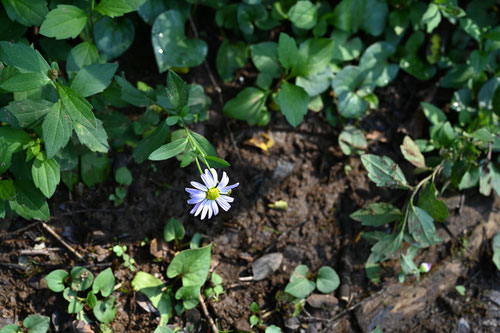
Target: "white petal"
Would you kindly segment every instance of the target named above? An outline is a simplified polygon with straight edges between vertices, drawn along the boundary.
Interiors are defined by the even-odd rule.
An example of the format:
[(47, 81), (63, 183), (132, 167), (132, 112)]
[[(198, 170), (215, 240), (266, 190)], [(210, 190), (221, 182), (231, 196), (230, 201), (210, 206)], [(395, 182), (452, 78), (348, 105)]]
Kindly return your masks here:
[(230, 204), (221, 197), (220, 197), (216, 199), (217, 203), (220, 205), (223, 210), (228, 211), (230, 208), (231, 207)]
[(185, 187), (186, 192), (190, 193), (191, 195), (204, 194), (205, 196), (205, 191), (202, 191), (198, 189), (186, 188)]
[(212, 174), (215, 185), (214, 186), (218, 183), (218, 175), (215, 169), (213, 168), (210, 169)]
[(201, 204), (201, 202), (199, 202), (199, 204), (198, 202), (190, 212), (190, 214), (194, 214), (197, 210)]
[(222, 178), (217, 188), (219, 189), (219, 190), (223, 188), (228, 184), (229, 180), (229, 179), (225, 171), (224, 170)]
[(199, 204), (199, 205), (194, 215), (195, 216), (199, 215), (203, 208), (206, 201), (207, 201), (206, 199), (200, 203)]
[(208, 211), (211, 210), (211, 209), (209, 201), (207, 201), (202, 205), (204, 206), (201, 214), (201, 220), (203, 220), (207, 214)]
[(196, 204), (204, 200), (205, 198), (203, 197), (201, 198), (192, 198), (187, 201), (188, 204)]
[(202, 199), (206, 198), (206, 193), (201, 191), (199, 193), (195, 194), (190, 194), (190, 199), (197, 199), (201, 198)]
[(213, 200), (209, 200), (208, 203), (207, 207), (208, 206), (209, 207), (208, 212), (208, 218), (209, 220), (212, 216), (213, 212), (212, 202), (214, 202)]
[(205, 186), (197, 182), (193, 181), (191, 181), (190, 184), (197, 189), (201, 190), (202, 191), (206, 191), (204, 192), (208, 191), (208, 188)]
[(240, 185), (238, 184), (240, 183), (235, 183), (235, 184), (227, 186), (226, 186), (223, 188), (219, 189), (219, 192), (222, 194), (227, 194), (229, 191), (230, 190)]
[(213, 200), (211, 201), (212, 205), (212, 208), (214, 212), (214, 216), (218, 214), (219, 213), (219, 209), (217, 204), (215, 200)]
[(210, 176), (205, 175), (207, 174), (203, 174), (202, 173), (201, 178), (203, 182), (207, 188), (211, 188), (212, 187), (212, 183), (213, 181)]
[(222, 197), (226, 202), (230, 203), (234, 201), (234, 198), (229, 196), (223, 195), (219, 196)]

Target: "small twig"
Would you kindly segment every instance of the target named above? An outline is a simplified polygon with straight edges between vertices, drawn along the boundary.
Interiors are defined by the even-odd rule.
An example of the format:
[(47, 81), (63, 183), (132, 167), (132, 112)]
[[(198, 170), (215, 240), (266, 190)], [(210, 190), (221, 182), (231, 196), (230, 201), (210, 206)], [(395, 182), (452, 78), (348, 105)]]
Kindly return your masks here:
[(79, 259), (82, 261), (86, 262), (86, 261), (82, 255), (81, 255), (55, 232), (52, 228), (45, 223), (41, 221), (41, 225), (64, 246)]
[(43, 249), (30, 249), (20, 250), (20, 255), (45, 255), (50, 256), (51, 252), (57, 251), (61, 251), (63, 249), (61, 248), (45, 248)]
[(203, 312), (207, 319), (211, 327), (213, 333), (219, 333), (218, 329), (210, 315), (207, 308), (202, 295), (200, 295), (199, 298), (200, 304), (202, 308)]
[(240, 277), (238, 278), (240, 282), (241, 281), (253, 281), (253, 276), (248, 276), (246, 277)]
[(23, 265), (11, 263), (8, 263), (0, 262), (0, 266), (3, 266), (11, 268), (16, 268), (24, 271), (27, 270), (27, 267)]

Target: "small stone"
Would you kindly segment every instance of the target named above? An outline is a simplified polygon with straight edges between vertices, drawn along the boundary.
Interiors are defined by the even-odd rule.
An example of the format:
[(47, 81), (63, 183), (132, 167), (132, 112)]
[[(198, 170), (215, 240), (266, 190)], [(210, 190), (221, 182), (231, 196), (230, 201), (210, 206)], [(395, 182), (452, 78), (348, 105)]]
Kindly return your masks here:
[(492, 290), (487, 290), (485, 293), (485, 297), (489, 300), (494, 303), (498, 306), (500, 306), (500, 291), (495, 290), (491, 289)]
[(261, 257), (252, 263), (253, 277), (253, 281), (260, 281), (264, 279), (279, 268), (283, 260), (283, 253), (271, 253)]
[(331, 308), (335, 307), (338, 303), (338, 299), (334, 296), (333, 295), (321, 294), (312, 294), (306, 300), (309, 305), (314, 308)]
[(470, 326), (469, 322), (464, 318), (460, 318), (457, 325), (457, 333), (469, 333), (471, 329)]
[(294, 316), (294, 317), (287, 318), (285, 321), (285, 326), (290, 329), (295, 330), (293, 329), (298, 329), (300, 326), (300, 322), (299, 318)]

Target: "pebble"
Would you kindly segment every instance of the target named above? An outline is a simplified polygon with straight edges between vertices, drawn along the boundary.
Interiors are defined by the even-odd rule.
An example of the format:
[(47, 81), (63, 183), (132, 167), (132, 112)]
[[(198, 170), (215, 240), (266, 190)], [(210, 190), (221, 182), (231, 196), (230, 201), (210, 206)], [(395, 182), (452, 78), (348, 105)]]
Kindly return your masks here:
[(263, 256), (258, 259), (252, 263), (253, 277), (253, 281), (260, 281), (264, 279), (279, 268), (283, 260), (283, 253), (271, 253)]
[(464, 318), (460, 318), (457, 325), (457, 333), (469, 333), (471, 330), (470, 324), (469, 324), (468, 320)]

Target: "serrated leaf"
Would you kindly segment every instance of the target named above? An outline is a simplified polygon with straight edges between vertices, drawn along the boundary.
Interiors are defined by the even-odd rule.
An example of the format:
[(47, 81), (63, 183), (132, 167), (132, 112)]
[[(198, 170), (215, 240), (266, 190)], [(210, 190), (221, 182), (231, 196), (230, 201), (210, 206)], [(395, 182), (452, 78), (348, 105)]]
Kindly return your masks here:
[(84, 67), (77, 73), (70, 86), (75, 92), (83, 97), (87, 97), (101, 92), (109, 86), (114, 75), (119, 65), (115, 63), (107, 63), (105, 64), (94, 64)]
[(6, 108), (15, 116), (19, 123), (20, 127), (28, 127), (48, 113), (55, 104), (48, 101), (39, 99), (31, 99), (27, 98), (20, 101), (14, 101), (10, 102)]
[(48, 220), (50, 217), (49, 208), (44, 196), (33, 184), (31, 181), (21, 180), (14, 181), (14, 186), (16, 190), (16, 196), (9, 201), (10, 208), (23, 218), (27, 219)]
[(307, 279), (308, 271), (308, 267), (304, 265), (298, 265), (295, 269), (290, 278), (290, 281), (285, 288), (285, 292), (297, 298), (302, 299), (307, 297), (313, 291), (315, 287), (315, 283)]
[(36, 187), (49, 199), (54, 193), (60, 181), (60, 169), (59, 165), (56, 160), (52, 158), (50, 159), (43, 158), (43, 160), (37, 157), (34, 162), (32, 166), (32, 173), (33, 181)]
[(61, 103), (59, 102), (52, 105), (52, 107), (44, 119), (42, 126), (42, 136), (45, 147), (46, 154), (49, 159), (56, 155), (59, 150), (66, 146), (71, 136), (73, 125), (71, 120), (65, 109), (61, 107)]
[(115, 17), (124, 15), (124, 14), (138, 10), (147, 0), (102, 0), (95, 8), (95, 10), (102, 14), (111, 17)]
[(88, 16), (83, 10), (75, 6), (69, 5), (58, 5), (56, 9), (51, 10), (46, 16), (40, 28), (40, 34), (58, 39), (76, 38), (86, 25)]
[(405, 136), (403, 143), (400, 147), (402, 153), (406, 160), (408, 160), (410, 163), (419, 168), (425, 168), (426, 166), (424, 157), (415, 143), (409, 136)]
[(58, 89), (59, 93), (62, 103), (62, 105), (73, 121), (79, 122), (81, 124), (90, 128), (96, 128), (97, 124), (96, 119), (92, 110), (92, 105), (84, 98), (78, 94), (72, 89), (66, 86), (58, 85)]
[(24, 25), (29, 27), (34, 25), (39, 26), (42, 22), (48, 11), (47, 6), (47, 0), (2, 0), (2, 4), (3, 4), (8, 15), (11, 20), (16, 21)]
[(402, 171), (398, 165), (393, 160), (386, 156), (382, 157), (370, 154), (365, 154), (361, 156), (361, 160), (368, 172), (368, 176), (378, 187), (386, 187), (408, 189), (410, 188)]
[(96, 128), (90, 128), (81, 124), (77, 120), (73, 123), (75, 131), (77, 135), (80, 142), (86, 146), (92, 151), (96, 152), (107, 153), (109, 149), (108, 139), (106, 131), (102, 125), (102, 121), (96, 118)]
[(107, 269), (103, 271), (96, 277), (94, 282), (92, 286), (92, 291), (95, 295), (96, 294), (100, 291), (102, 296), (104, 297), (108, 297), (113, 292), (115, 285), (115, 278), (113, 274), (113, 272), (111, 268), (107, 268)]
[(10, 77), (4, 81), (0, 84), (0, 88), (6, 90), (10, 92), (23, 92), (40, 88), (46, 85), (50, 80), (46, 74), (42, 73), (19, 73)]
[(69, 273), (64, 270), (60, 269), (53, 271), (47, 275), (46, 275), (44, 279), (45, 279), (50, 290), (54, 292), (62, 292), (65, 288), (64, 282), (69, 275)]
[(390, 234), (388, 235), (383, 233), (377, 238), (377, 242), (371, 248), (371, 253), (366, 263), (367, 267), (367, 274), (368, 272), (368, 266), (372, 272), (374, 276), (372, 277), (376, 278), (378, 271), (375, 267), (370, 265), (387, 259), (398, 250), (401, 248), (403, 237), (403, 232), (400, 232), (396, 234)]
[(335, 270), (328, 266), (324, 266), (319, 269), (316, 282), (316, 286), (319, 291), (323, 293), (331, 293), (339, 287), (340, 283), (340, 279), (338, 275)]
[(22, 43), (15, 43), (3, 41), (0, 41), (0, 60), (6, 64), (16, 68), (23, 73), (28, 73), (32, 72), (37, 73), (47, 74), (50, 68), (48, 64), (36, 49), (35, 50), (27, 45)]
[(182, 282), (184, 287), (193, 286), (202, 286), (206, 281), (210, 267), (211, 255), (211, 244), (202, 248), (185, 250), (176, 255), (171, 262), (167, 270), (167, 278), (173, 278), (179, 275), (182, 277)]
[(402, 213), (399, 209), (388, 203), (382, 203), (373, 203), (365, 206), (361, 209), (355, 212), (350, 215), (351, 218), (362, 223), (362, 225), (369, 226), (381, 226), (385, 224), (390, 223), (399, 219), (403, 217)]
[(309, 96), (306, 91), (302, 88), (295, 85), (291, 84), (285, 82), (281, 87), (276, 97), (276, 100), (280, 106), (282, 112), (287, 120), (292, 126), (297, 127), (302, 121), (304, 117), (308, 110)]
[(148, 159), (156, 161), (159, 160), (163, 160), (171, 158), (183, 152), (189, 140), (185, 139), (178, 139), (160, 147), (151, 153)]

